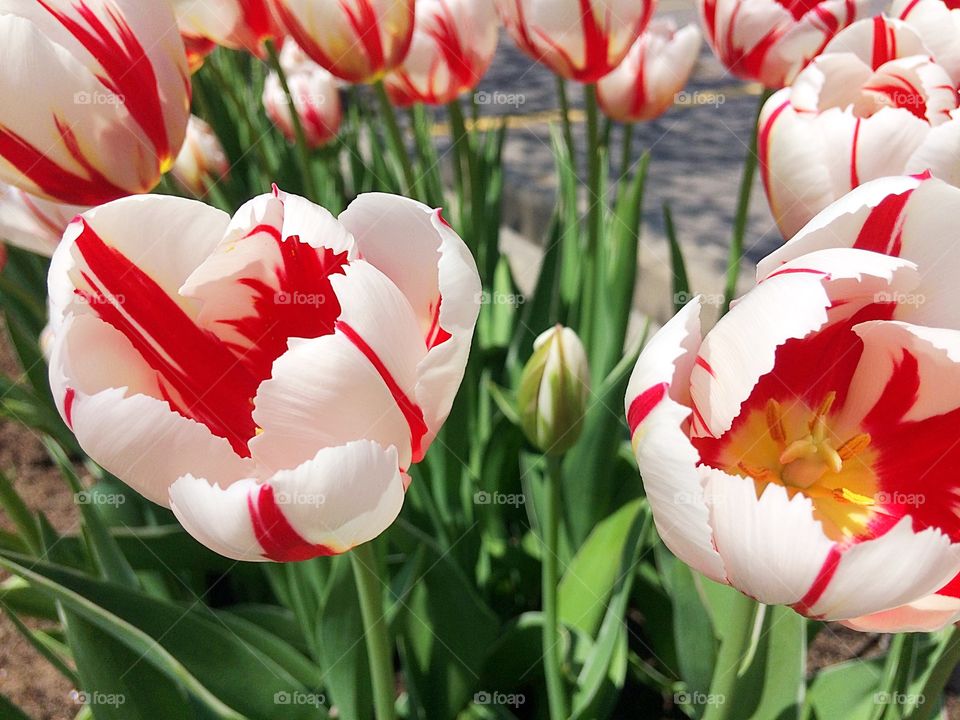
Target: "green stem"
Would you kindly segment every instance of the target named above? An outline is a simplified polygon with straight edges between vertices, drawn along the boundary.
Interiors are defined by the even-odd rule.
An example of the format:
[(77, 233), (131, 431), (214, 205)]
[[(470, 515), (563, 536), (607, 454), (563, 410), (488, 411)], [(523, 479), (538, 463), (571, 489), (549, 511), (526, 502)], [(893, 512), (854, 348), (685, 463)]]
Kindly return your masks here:
[(623, 132), (621, 152), (620, 173), (619, 180), (622, 181), (627, 178), (632, 165), (631, 161), (632, 155), (632, 144), (634, 125), (631, 121), (623, 125)]
[(739, 679), (741, 665), (750, 645), (758, 604), (745, 596), (737, 595), (727, 616), (728, 628), (722, 639), (710, 689), (710, 695), (719, 700), (707, 706), (702, 720), (727, 720), (735, 710), (736, 706), (734, 700)]
[(271, 67), (277, 75), (287, 100), (297, 144), (303, 187), (305, 193), (309, 199), (317, 201), (318, 199), (311, 167), (311, 152), (308, 144), (300, 115), (289, 86), (286, 74), (282, 66), (273, 41), (268, 40), (265, 44), (267, 50), (269, 63)]
[(387, 624), (383, 606), (383, 584), (378, 571), (378, 560), (371, 541), (354, 548), (350, 553), (361, 609), (369, 666), (373, 688), (376, 720), (395, 720), (395, 681), (392, 655)]
[(456, 190), (458, 194), (458, 207), (461, 208), (461, 214), (466, 206), (465, 198), (469, 188), (468, 184), (471, 177), (472, 163), (470, 141), (470, 137), (467, 132), (465, 119), (458, 99), (455, 99), (448, 104), (448, 110), (451, 126), (451, 135), (455, 151), (454, 173)]
[(566, 90), (565, 80), (558, 75), (556, 79), (558, 100), (560, 108), (563, 134), (570, 157), (571, 165), (576, 166), (575, 150), (570, 119), (569, 103)]
[(401, 167), (406, 192), (411, 194), (415, 192), (416, 182), (412, 165), (402, 135), (394, 108), (389, 99), (383, 81), (378, 79), (373, 85), (378, 101), (382, 117), (387, 129), (387, 139), (392, 153)]
[(569, 716), (566, 693), (562, 676), (560, 654), (561, 641), (558, 630), (557, 604), (559, 519), (560, 507), (560, 494), (562, 479), (562, 457), (547, 456), (548, 475), (543, 525), (542, 595), (543, 611), (543, 642), (544, 664), (551, 720), (565, 720)]
[(933, 717), (939, 706), (938, 702), (942, 696), (944, 688), (949, 680), (954, 670), (960, 662), (960, 628), (955, 626), (946, 636), (942, 642), (934, 666), (923, 685), (916, 708), (907, 716), (909, 720), (929, 720)]
[(741, 266), (744, 238), (747, 225), (752, 189), (758, 162), (757, 150), (759, 121), (759, 116), (764, 104), (773, 92), (766, 88), (760, 95), (752, 131), (750, 145), (744, 162), (739, 191), (738, 201), (728, 262), (724, 301), (720, 314), (725, 314), (735, 296)]
[(584, 92), (587, 138), (586, 152), (587, 156), (587, 181), (586, 248), (583, 266), (584, 268), (582, 306), (580, 317), (580, 326), (581, 336), (586, 347), (591, 347), (594, 340), (592, 334), (597, 312), (598, 295), (603, 285), (603, 269), (600, 244), (601, 202), (600, 192), (601, 178), (599, 116), (595, 84), (585, 84)]

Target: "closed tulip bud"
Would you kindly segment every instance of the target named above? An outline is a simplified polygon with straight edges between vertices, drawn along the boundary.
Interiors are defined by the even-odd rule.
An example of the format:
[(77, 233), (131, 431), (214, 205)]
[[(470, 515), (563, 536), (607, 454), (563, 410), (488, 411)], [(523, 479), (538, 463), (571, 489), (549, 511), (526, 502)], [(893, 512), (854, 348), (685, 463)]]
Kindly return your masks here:
[(399, 65), (407, 55), (412, 37), (415, 17), (414, 0), (349, 0), (316, 2), (312, 0), (274, 0), (274, 8), (285, 30), (312, 59), (340, 79), (353, 83), (365, 83), (374, 82)]
[[(293, 110), (298, 113), (308, 146), (318, 148), (336, 137), (340, 126), (342, 114), (337, 81), (332, 74), (308, 58), (295, 43), (287, 40), (280, 56), (280, 62), (286, 76), (293, 104)], [(267, 116), (289, 140), (294, 141), (296, 137), (290, 103), (277, 73), (270, 73), (266, 79), (262, 99)]]
[(679, 30), (671, 19), (655, 20), (634, 44), (623, 63), (598, 83), (598, 99), (605, 114), (614, 120), (632, 122), (655, 119), (673, 105), (675, 98), (685, 85), (697, 61), (702, 41), (700, 32), (694, 25), (688, 25)]
[(195, 116), (191, 116), (185, 142), (171, 172), (179, 184), (189, 191), (198, 196), (206, 194), (210, 187), (211, 181), (215, 182), (229, 173), (229, 161), (218, 138), (208, 123)]
[(385, 79), (391, 102), (402, 107), (419, 102), (436, 105), (444, 104), (453, 100), (463, 93), (474, 89), (489, 66), (497, 47), (499, 23), (492, 0), (419, 0), (412, 44), (406, 59), (402, 65)]
[(185, 52), (169, 3), (134, 0), (35, 0), (0, 0), (0, 97), (8, 99), (0, 108), (0, 180), (51, 200), (80, 205), (95, 205), (126, 195), (150, 191), (170, 167), (182, 143), (189, 114), (190, 83)]
[(523, 370), (517, 400), (523, 429), (530, 442), (546, 454), (559, 455), (568, 450), (579, 438), (589, 390), (589, 371), (587, 357), (582, 343), (574, 331), (559, 324), (540, 335), (534, 342), (534, 352)]

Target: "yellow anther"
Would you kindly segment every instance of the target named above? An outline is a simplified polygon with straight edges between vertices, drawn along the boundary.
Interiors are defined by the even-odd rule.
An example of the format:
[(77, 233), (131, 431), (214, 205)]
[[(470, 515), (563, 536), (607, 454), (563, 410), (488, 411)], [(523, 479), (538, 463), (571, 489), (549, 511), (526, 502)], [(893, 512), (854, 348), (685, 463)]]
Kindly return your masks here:
[(856, 493), (846, 488), (837, 488), (833, 490), (833, 498), (840, 502), (847, 502), (862, 506), (870, 506), (876, 504), (873, 498)]
[(840, 456), (841, 460), (845, 461), (857, 456), (865, 450), (870, 445), (872, 437), (866, 433), (861, 433), (847, 440), (837, 451), (838, 455)]
[(767, 404), (766, 409), (766, 421), (772, 438), (779, 446), (784, 446), (786, 442), (786, 435), (782, 419), (782, 409), (780, 403), (774, 399), (770, 399)]

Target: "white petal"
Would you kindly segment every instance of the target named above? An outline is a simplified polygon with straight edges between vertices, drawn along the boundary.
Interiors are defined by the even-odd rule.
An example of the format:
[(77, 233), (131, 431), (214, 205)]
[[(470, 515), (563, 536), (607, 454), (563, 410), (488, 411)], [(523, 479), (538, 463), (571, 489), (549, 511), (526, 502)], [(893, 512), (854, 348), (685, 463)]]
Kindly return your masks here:
[(801, 601), (817, 577), (834, 544), (824, 533), (820, 522), (815, 519), (812, 502), (800, 492), (790, 499), (784, 486), (773, 483), (768, 484), (758, 500), (755, 481), (716, 472), (712, 473), (707, 492), (716, 547), (722, 558), (728, 583), (761, 602), (768, 604), (791, 604)]
[(960, 571), (960, 544), (951, 544), (948, 538), (931, 527), (916, 534), (911, 528), (912, 518), (906, 517), (880, 538), (859, 543), (843, 552), (833, 575), (822, 594), (810, 607), (810, 615), (827, 620), (849, 619), (886, 610), (919, 600), (941, 588)]
[(699, 360), (691, 372), (691, 393), (693, 402), (701, 414), (705, 428), (695, 427), (694, 434), (718, 437), (729, 429), (759, 378), (773, 369), (777, 349), (790, 339), (801, 338), (824, 327), (836, 314), (828, 317), (828, 310), (839, 300), (846, 301), (840, 309), (845, 316), (859, 305), (872, 304), (879, 293), (909, 292), (917, 282), (915, 266), (905, 261), (866, 251), (839, 248), (811, 253), (785, 264), (739, 300), (706, 337), (699, 351)]
[(402, 507), (404, 490), (395, 450), (369, 441), (358, 441), (341, 446), (320, 450), (314, 458), (293, 469), (279, 472), (262, 484), (252, 479), (237, 480), (224, 490), (192, 475), (181, 477), (170, 489), (171, 507), (187, 531), (213, 550), (237, 560), (292, 560), (324, 554), (340, 553), (376, 537), (394, 521)]
[(842, 624), (860, 632), (878, 632), (889, 633), (912, 632), (934, 632), (960, 621), (960, 599), (935, 594), (896, 608), (842, 621)]
[(694, 298), (654, 336), (641, 353), (630, 380), (625, 401), (632, 432), (636, 458), (658, 531), (668, 548), (683, 561), (714, 580), (725, 581), (724, 564), (714, 547), (701, 472), (697, 467), (699, 456), (684, 430), (690, 414), (688, 386), (690, 373), (700, 341), (699, 313), (701, 305), (700, 298)]

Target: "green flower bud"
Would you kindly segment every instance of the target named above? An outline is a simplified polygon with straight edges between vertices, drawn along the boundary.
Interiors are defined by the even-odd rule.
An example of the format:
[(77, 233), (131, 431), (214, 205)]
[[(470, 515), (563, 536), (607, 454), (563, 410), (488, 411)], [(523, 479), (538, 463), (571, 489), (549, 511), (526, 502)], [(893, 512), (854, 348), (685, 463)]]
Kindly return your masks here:
[(580, 436), (589, 390), (589, 366), (584, 347), (575, 332), (558, 324), (540, 335), (534, 342), (534, 352), (523, 370), (517, 395), (518, 408), (523, 430), (530, 442), (544, 453), (558, 456), (568, 450)]

